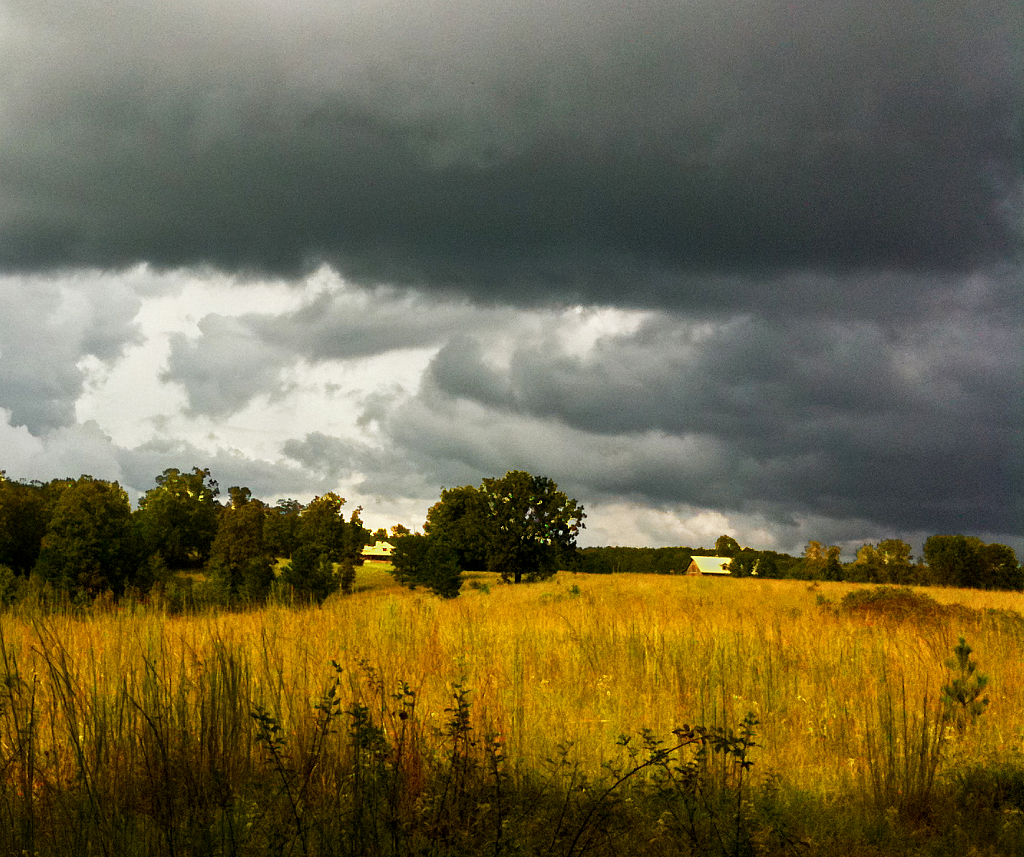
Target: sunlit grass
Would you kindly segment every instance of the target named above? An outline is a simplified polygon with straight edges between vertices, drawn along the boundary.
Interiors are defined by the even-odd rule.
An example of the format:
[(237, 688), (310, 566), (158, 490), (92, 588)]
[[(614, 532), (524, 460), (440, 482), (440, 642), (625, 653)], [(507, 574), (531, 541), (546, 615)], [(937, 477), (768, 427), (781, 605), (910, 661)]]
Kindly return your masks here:
[(922, 590), (942, 603), (960, 603), (974, 612), (920, 621), (854, 618), (834, 608), (855, 585), (663, 576), (584, 576), (565, 573), (538, 585), (506, 586), (494, 575), (472, 574), (458, 599), (446, 600), (396, 586), (384, 565), (360, 566), (352, 596), (332, 595), (323, 605), (298, 609), (276, 606), (249, 612), (170, 616), (140, 607), (43, 617), (0, 616), (3, 645), (22, 680), (31, 683), (40, 745), (34, 752), (53, 763), (46, 776), (73, 778), (78, 753), (94, 754), (97, 775), (129, 784), (155, 730), (139, 699), (179, 719), (183, 730), (200, 721), (228, 724), (227, 705), (246, 729), (217, 740), (234, 742), (223, 764), (241, 767), (259, 765), (248, 714), (257, 706), (271, 713), (289, 742), (310, 741), (313, 708), (333, 678), (341, 675), (343, 699), (378, 705), (405, 682), (416, 692), (417, 711), (428, 734), (445, 726), (456, 688), (468, 689), (474, 733), (497, 735), (514, 769), (535, 770), (569, 744), (585, 769), (597, 773), (602, 763), (621, 755), (615, 739), (647, 728), (662, 736), (685, 724), (736, 725), (749, 711), (759, 719), (754, 782), (777, 773), (793, 788), (832, 799), (864, 792), (867, 730), (877, 728), (879, 704), (899, 698), (914, 714), (925, 699), (936, 700), (949, 676), (944, 663), (961, 635), (968, 639), (989, 682), (990, 708), (964, 737), (951, 736), (951, 752), (961, 758), (1001, 758), (1019, 749), (1024, 735), (1024, 625), (1020, 594)]

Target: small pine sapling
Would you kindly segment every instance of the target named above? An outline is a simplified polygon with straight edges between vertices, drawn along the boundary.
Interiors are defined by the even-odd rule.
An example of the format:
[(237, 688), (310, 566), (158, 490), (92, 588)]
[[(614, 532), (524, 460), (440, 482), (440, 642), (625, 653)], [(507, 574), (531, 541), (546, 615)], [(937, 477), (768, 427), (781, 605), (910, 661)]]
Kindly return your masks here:
[(969, 658), (973, 650), (961, 636), (958, 644), (954, 649), (954, 657), (947, 660), (946, 665), (953, 674), (950, 683), (942, 688), (942, 698), (948, 714), (961, 735), (986, 709), (989, 704), (989, 698), (981, 695), (988, 683), (988, 677), (977, 672), (977, 662)]

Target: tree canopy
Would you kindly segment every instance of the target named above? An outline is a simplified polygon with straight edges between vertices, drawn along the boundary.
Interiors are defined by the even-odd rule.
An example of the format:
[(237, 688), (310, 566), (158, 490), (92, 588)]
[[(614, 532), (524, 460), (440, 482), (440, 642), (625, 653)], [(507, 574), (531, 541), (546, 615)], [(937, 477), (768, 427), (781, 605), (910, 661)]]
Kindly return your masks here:
[[(346, 522), (342, 508), (347, 501), (332, 491), (315, 498), (299, 511), (292, 562), (284, 568), (284, 577), (301, 595), (320, 601), (339, 588), (344, 592), (351, 592), (355, 575), (354, 569), (363, 548), (373, 537), (363, 526), (360, 516), (361, 508), (357, 507)], [(339, 565), (340, 571), (335, 575), (334, 564)]]
[(933, 535), (924, 542), (924, 557), (929, 567), (933, 582), (941, 585), (990, 589), (1010, 589), (1019, 590), (1024, 588), (1024, 577), (1014, 551), (1008, 546), (1000, 544), (985, 544), (978, 538), (961, 535)]
[(172, 567), (199, 566), (208, 560), (218, 526), (218, 505), (216, 501), (219, 490), (208, 469), (194, 467), (191, 473), (185, 473), (173, 468), (166, 469), (156, 480), (156, 486), (148, 491), (139, 501), (138, 518), (139, 529), (148, 554), (160, 552), (164, 560)]
[(42, 579), (63, 590), (76, 590), (95, 596), (106, 589), (119, 593), (137, 567), (138, 556), (133, 535), (130, 500), (119, 484), (82, 476), (64, 489), (58, 499), (41, 545), (37, 570)]
[(264, 533), (266, 506), (261, 501), (252, 498), (249, 488), (233, 487), (229, 489), (230, 503), (220, 511), (217, 534), (212, 545), (209, 566), (212, 574), (223, 584), (230, 595), (238, 595), (250, 602), (263, 600), (273, 580), (272, 559), (265, 542)]
[[(544, 579), (573, 560), (578, 532), (583, 528), (585, 515), (582, 506), (559, 490), (557, 484), (548, 477), (536, 477), (524, 471), (509, 471), (504, 477), (484, 479), (479, 488), (467, 486), (443, 490), (439, 502), (430, 509), (425, 527), (426, 539), (439, 542), (435, 554), (447, 561), (453, 555), (461, 569), (482, 567), (500, 573), (504, 579), (516, 582)], [(409, 543), (422, 559), (430, 555), (429, 546)], [(425, 567), (421, 558), (417, 567)]]
[(41, 543), (46, 531), (55, 498), (45, 485), (38, 483), (23, 483), (10, 480), (0, 470), (0, 563), (23, 575), (29, 573), (38, 559)]

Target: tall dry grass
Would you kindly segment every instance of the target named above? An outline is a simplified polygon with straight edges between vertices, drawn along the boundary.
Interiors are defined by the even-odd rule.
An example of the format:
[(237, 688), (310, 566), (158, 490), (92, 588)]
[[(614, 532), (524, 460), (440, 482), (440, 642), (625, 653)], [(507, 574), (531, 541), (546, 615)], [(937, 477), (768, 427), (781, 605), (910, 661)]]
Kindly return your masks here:
[[(881, 773), (895, 793), (906, 787), (914, 737), (934, 738), (936, 702), (949, 673), (944, 665), (960, 635), (968, 639), (989, 682), (992, 705), (971, 731), (942, 736), (948, 757), (1001, 758), (1019, 748), (1024, 731), (1024, 626), (1018, 614), (1020, 594), (935, 592), (939, 600), (971, 608), (953, 616), (855, 617), (830, 608), (853, 586), (761, 580), (564, 574), (540, 585), (468, 588), (454, 601), (380, 584), (305, 610), (271, 606), (259, 611), (178, 617), (130, 607), (85, 615), (0, 616), (0, 754), (8, 784), (24, 800), (60, 802), (63, 787), (73, 788), (81, 801), (67, 817), (111, 825), (102, 794), (132, 794), (140, 778), (164, 778), (169, 789), (195, 790), (186, 799), (218, 806), (218, 784), (245, 779), (268, 761), (251, 713), (266, 711), (288, 747), (309, 747), (324, 739), (313, 710), (336, 679), (340, 700), (384, 713), (404, 681), (414, 693), (421, 740), (429, 744), (450, 723), (454, 693), (467, 690), (474, 734), (492, 735), (514, 770), (539, 770), (569, 744), (582, 769), (595, 772), (624, 753), (615, 739), (647, 729), (664, 736), (683, 724), (735, 725), (750, 711), (759, 719), (754, 781), (778, 774), (794, 789), (826, 798), (867, 794)], [(139, 806), (158, 828), (168, 807)], [(35, 810), (17, 815), (22, 829), (35, 818)]]
[[(562, 576), (542, 585), (466, 590), (458, 600), (442, 601), (424, 593), (381, 588), (332, 599), (320, 608), (269, 607), (257, 612), (173, 618), (139, 609), (25, 621), (9, 615), (0, 618), (0, 633), (22, 676), (35, 677), (40, 715), (54, 718), (60, 703), (54, 660), (91, 715), (127, 687), (141, 695), (149, 681), (178, 706), (191, 706), (218, 659), (229, 654), (244, 672), (244, 686), (230, 691), (268, 707), (288, 730), (300, 729), (338, 662), (353, 698), (370, 694), (365, 668), (372, 668), (388, 691), (404, 681), (418, 692), (420, 715), (441, 721), (456, 683), (470, 689), (476, 728), (501, 734), (511, 757), (531, 764), (567, 741), (592, 765), (606, 757), (616, 737), (646, 727), (665, 734), (681, 724), (728, 725), (752, 711), (761, 721), (759, 768), (780, 770), (808, 789), (840, 786), (863, 761), (865, 729), (878, 696), (897, 682), (910, 700), (937, 696), (948, 675), (944, 665), (960, 635), (968, 637), (982, 670), (989, 675), (993, 704), (969, 737), (974, 752), (1001, 751), (1024, 736), (1024, 626), (984, 612), (973, 618), (895, 621), (850, 618), (824, 611), (817, 602), (823, 597), (838, 601), (850, 585), (655, 576)], [(942, 591), (938, 599), (963, 603), (974, 609), (1019, 607), (1020, 594)]]

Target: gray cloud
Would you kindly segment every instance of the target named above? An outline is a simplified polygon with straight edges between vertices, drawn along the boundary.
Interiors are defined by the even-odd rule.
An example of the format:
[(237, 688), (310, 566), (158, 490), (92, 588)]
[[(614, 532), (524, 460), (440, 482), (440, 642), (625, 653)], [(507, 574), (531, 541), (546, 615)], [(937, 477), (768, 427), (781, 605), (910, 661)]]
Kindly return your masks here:
[(255, 339), (289, 349), (295, 355), (313, 362), (375, 356), (387, 352), (433, 346), (463, 329), (495, 328), (508, 327), (516, 321), (517, 314), (509, 308), (482, 309), (459, 301), (439, 301), (408, 290), (347, 288), (335, 293), (324, 291), (314, 297), (300, 309), (286, 315), (248, 314), (239, 318), (239, 324), (247, 328)]
[(208, 468), (224, 493), (231, 486), (248, 486), (255, 496), (272, 501), (283, 497), (321, 493), (334, 489), (336, 484), (323, 475), (309, 472), (290, 462), (273, 462), (247, 456), (235, 450), (220, 448), (212, 450), (199, 448), (185, 441), (170, 439), (157, 439), (132, 449), (117, 448), (117, 456), (124, 483), (134, 496), (143, 493), (155, 484), (155, 477), (171, 466), (185, 471), (195, 467)]
[[(669, 2), (487, 5), (469, 2), (361, 4), (173, 2), (160, 7), (126, 0), (87, 8), (66, 2), (6, 3), (0, 150), (0, 265), (21, 269), (69, 265), (213, 265), (238, 272), (296, 272), (325, 259), (356, 280), (432, 287), (488, 299), (548, 299), (732, 307), (779, 292), (766, 284), (793, 272), (969, 269), (1018, 252), (1021, 181), (1021, 9), (1009, 0), (989, 0), (967, 7), (915, 3), (683, 4)], [(807, 280), (792, 302), (830, 307), (836, 295)]]
[(1015, 531), (1021, 516), (1019, 422), (1022, 402), (1018, 384), (1024, 370), (1014, 315), (999, 319), (939, 313), (900, 325), (800, 319), (776, 322), (751, 315), (713, 324), (662, 315), (634, 333), (606, 338), (584, 357), (568, 354), (555, 342), (521, 344), (504, 367), (484, 358), (480, 344), (456, 340), (435, 357), (417, 407), (398, 412), (389, 427), (398, 443), (418, 449), (429, 459), (457, 459), (484, 472), (512, 459), (566, 468), (591, 496), (626, 496), (651, 504), (682, 503), (761, 513), (780, 523), (797, 514), (884, 521), (902, 530)]
[[(654, 509), (714, 509), (794, 537), (813, 524), (844, 540), (871, 526), (881, 535), (948, 530), (1019, 534), (1022, 515), (1019, 435), (1022, 313), (1024, 10), (1012, 0), (971, 4), (895, 2), (620, 3), (604, 0), (484, 4), (468, 0), (358, 3), (116, 0), (86, 5), (63, 0), (8, 0), (0, 6), (0, 266), (0, 299), (15, 310), (0, 317), (0, 406), (10, 412), (8, 459), (110, 468), (138, 487), (168, 466), (216, 465), (222, 484), (249, 484), (257, 494), (308, 493), (345, 479), (380, 497), (433, 497), (441, 485), (464, 484), (517, 467), (548, 473), (584, 500)], [(244, 280), (270, 273), (291, 278), (326, 262), (347, 279), (281, 316), (250, 305), (237, 315), (205, 315), (196, 336), (173, 335), (163, 379), (183, 386), (191, 416), (222, 417), (287, 394), (297, 366), (437, 351), (419, 391), (411, 395), (386, 380), (363, 398), (359, 440), (312, 432), (284, 443), (282, 464), (167, 440), (125, 451), (94, 426), (75, 425), (75, 407), (90, 369), (110, 367), (138, 337), (135, 313), (161, 287), (151, 274), (68, 274), (79, 265), (110, 272), (141, 261), (159, 269), (221, 269)], [(652, 309), (638, 330), (605, 336), (588, 349), (566, 344), (556, 308), (579, 304)]]
[(190, 411), (216, 417), (229, 415), (240, 410), (256, 396), (263, 394), (273, 397), (281, 395), (287, 386), (281, 379), (281, 370), (295, 361), (295, 356), (269, 342), (255, 342), (251, 333), (240, 320), (212, 313), (199, 321), (200, 338), (192, 339), (178, 332), (170, 337), (170, 352), (167, 368), (161, 379), (181, 383), (187, 391)]
[[(302, 361), (311, 364), (369, 358), (407, 350), (436, 348), (463, 329), (507, 335), (523, 322), (525, 317), (509, 308), (479, 308), (464, 302), (438, 301), (413, 292), (385, 288), (367, 289), (344, 287), (333, 292), (325, 290), (313, 295), (297, 310), (283, 314), (250, 312), (232, 316), (209, 314), (199, 320), (197, 337), (178, 333), (170, 336), (170, 355), (161, 379), (181, 384), (187, 394), (190, 413), (221, 417), (237, 412), (263, 394), (275, 401), (289, 392), (290, 384), (283, 375)], [(542, 323), (541, 317), (533, 317), (532, 324)]]
[(72, 424), (75, 419), (75, 402), (82, 391), (85, 378), (79, 362), (85, 357), (94, 357), (107, 362), (120, 355), (127, 346), (139, 340), (134, 320), (141, 303), (136, 294), (132, 277), (105, 278), (95, 274), (84, 273), (50, 278), (7, 276), (0, 277), (0, 303), (5, 309), (0, 315), (0, 407), (9, 408), (14, 425), (26, 425), (34, 432)]

